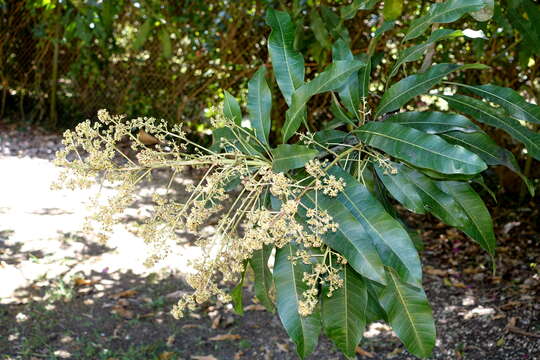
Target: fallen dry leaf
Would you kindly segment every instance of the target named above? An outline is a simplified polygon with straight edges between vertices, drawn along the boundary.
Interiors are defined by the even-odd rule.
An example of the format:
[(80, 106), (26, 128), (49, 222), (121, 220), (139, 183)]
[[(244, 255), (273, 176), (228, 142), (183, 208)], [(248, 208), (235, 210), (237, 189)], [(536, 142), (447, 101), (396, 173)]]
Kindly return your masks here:
[(219, 326), (221, 319), (221, 315), (218, 315), (213, 318), (211, 328), (213, 329), (217, 329)]
[(289, 347), (287, 343), (277, 343), (276, 345), (279, 351), (285, 352), (289, 352)]
[(131, 319), (135, 316), (134, 315), (133, 311), (125, 309), (124, 307), (120, 306), (114, 306), (111, 311), (111, 312), (120, 316), (127, 319)]
[(199, 328), (200, 326), (201, 325), (193, 324), (185, 324), (187, 325), (183, 325), (182, 328), (184, 329), (195, 328)]
[(221, 334), (223, 335), (218, 335), (208, 339), (211, 341), (224, 341), (231, 340), (229, 341), (241, 339), (241, 336), (236, 334)]
[(425, 267), (424, 271), (426, 274), (433, 275), (437, 276), (444, 277), (448, 275), (448, 270), (436, 269), (432, 267)]
[(172, 335), (168, 337), (166, 342), (166, 346), (171, 347), (172, 347), (175, 341), (175, 335)]
[(137, 291), (135, 290), (126, 290), (112, 295), (111, 297), (116, 299), (120, 298), (131, 297), (135, 296), (137, 293)]
[(87, 280), (89, 279), (79, 278), (75, 278), (74, 281), (75, 285), (78, 286), (86, 286), (91, 285), (95, 283), (95, 281)]
[(252, 304), (245, 307), (244, 306), (244, 311), (265, 311), (266, 309), (263, 305), (257, 304)]
[(159, 360), (169, 360), (173, 358), (174, 352), (164, 351), (166, 352), (163, 352), (158, 356)]
[(204, 356), (191, 356), (191, 359), (194, 360), (220, 360), (218, 359), (212, 355), (206, 355)]
[(375, 356), (372, 353), (362, 349), (361, 347), (357, 346), (355, 350), (357, 354), (362, 355), (360, 356), (365, 356), (369, 358), (373, 358)]
[(244, 353), (243, 351), (237, 351), (239, 352), (235, 353), (234, 358), (234, 360), (240, 360)]

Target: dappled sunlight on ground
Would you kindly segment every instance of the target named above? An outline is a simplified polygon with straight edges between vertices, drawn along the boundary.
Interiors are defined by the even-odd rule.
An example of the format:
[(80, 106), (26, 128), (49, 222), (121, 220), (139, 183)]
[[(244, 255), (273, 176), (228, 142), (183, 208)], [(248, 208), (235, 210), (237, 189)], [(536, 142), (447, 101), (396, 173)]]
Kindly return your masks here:
[(87, 202), (100, 190), (104, 199), (114, 191), (106, 186), (101, 189), (95, 186), (87, 190), (72, 191), (68, 190), (51, 191), (50, 186), (57, 178), (60, 170), (49, 160), (29, 157), (15, 157), (1, 156), (0, 167), (5, 175), (0, 177), (0, 188), (4, 189), (0, 198), (0, 227), (1, 253), (0, 278), (6, 279), (0, 289), (0, 299), (4, 303), (14, 300), (14, 290), (24, 287), (41, 278), (55, 278), (62, 276), (66, 281), (76, 275), (106, 271), (110, 272), (127, 271), (142, 275), (158, 271), (167, 271), (172, 273), (188, 271), (188, 260), (199, 255), (198, 249), (191, 246), (192, 239), (188, 236), (173, 248), (172, 255), (153, 269), (148, 269), (143, 265), (148, 253), (148, 248), (136, 233), (144, 215), (148, 215), (151, 208), (150, 199), (153, 191), (162, 192), (165, 186), (142, 187), (134, 205), (126, 213), (126, 221), (119, 225), (115, 225), (109, 240), (104, 247), (94, 235), (82, 232), (85, 217), (88, 213)]

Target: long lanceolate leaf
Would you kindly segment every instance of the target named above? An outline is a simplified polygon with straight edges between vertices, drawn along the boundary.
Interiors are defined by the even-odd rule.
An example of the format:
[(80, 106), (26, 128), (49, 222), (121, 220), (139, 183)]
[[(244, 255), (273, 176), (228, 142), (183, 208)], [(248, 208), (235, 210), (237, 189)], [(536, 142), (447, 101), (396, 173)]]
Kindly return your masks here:
[(493, 229), (493, 223), (490, 215), (484, 203), (480, 197), (470, 185), (464, 182), (446, 181), (436, 182), (439, 188), (454, 198), (461, 206), (468, 219), (463, 227), (458, 227), (477, 242), (491, 255), (494, 255), (496, 243), (495, 235)]
[(540, 124), (540, 106), (528, 102), (514, 90), (507, 88), (489, 84), (486, 85), (474, 86), (458, 83), (452, 83), (468, 90), (495, 103), (500, 105), (507, 111), (509, 116), (515, 119), (533, 123)]
[(431, 5), (430, 9), (428, 14), (415, 20), (411, 23), (410, 27), (405, 36), (403, 41), (411, 40), (423, 34), (430, 25), (434, 23), (449, 23), (457, 20), (467, 13), (477, 11), (481, 9), (486, 5), (484, 0), (449, 0), (445, 2)]
[(273, 156), (272, 166), (274, 171), (279, 172), (284, 172), (288, 170), (302, 167), (309, 161), (313, 159), (317, 155), (318, 151), (310, 148), (304, 145), (294, 144), (282, 144), (271, 151)]
[[(403, 164), (392, 163), (392, 167), (396, 170), (397, 174), (387, 174), (383, 169), (377, 169), (377, 173), (387, 189), (395, 199), (399, 201), (410, 210), (419, 213), (430, 212), (439, 218), (444, 222), (452, 226), (464, 226), (467, 220), (459, 203), (453, 198), (438, 188), (435, 181), (415, 170)], [(406, 198), (402, 192), (407, 191)], [(418, 198), (422, 199), (419, 202)]]
[(520, 168), (514, 155), (509, 151), (497, 145), (493, 139), (483, 132), (479, 132), (465, 133), (461, 131), (451, 131), (440, 134), (441, 137), (450, 143), (460, 145), (477, 154), (487, 164), (492, 166), (499, 165), (505, 166), (520, 176), (527, 185), (532, 195), (534, 192), (534, 185), (530, 180), (525, 177)]
[(356, 181), (356, 179), (338, 167), (334, 167), (329, 170), (329, 174), (345, 180), (346, 186), (336, 199), (345, 205), (348, 209), (362, 225), (374, 243), (383, 261), (386, 265), (391, 266), (398, 270), (403, 278), (416, 284), (420, 284), (422, 276), (421, 266), (419, 257), (414, 245), (407, 232), (396, 219), (387, 213), (382, 204), (362, 185)]
[(258, 70), (248, 84), (248, 98), (247, 105), (249, 112), (251, 125), (255, 132), (258, 140), (263, 144), (268, 144), (268, 140), (271, 124), (271, 120), (270, 116), (271, 112), (272, 100), (271, 92), (265, 79), (266, 70), (264, 66), (261, 66), (259, 70)]
[(300, 261), (293, 263), (290, 259), (295, 256), (298, 249), (294, 244), (290, 243), (281, 248), (276, 251), (276, 260), (273, 272), (277, 298), (277, 310), (280, 318), (288, 334), (295, 343), (297, 352), (301, 358), (304, 358), (313, 352), (317, 344), (321, 328), (320, 312), (317, 307), (312, 314), (308, 316), (301, 316), (298, 311), (303, 292), (308, 289), (308, 285), (303, 281), (303, 272), (311, 272), (311, 265), (307, 265)]
[(273, 303), (269, 296), (272, 286), (272, 274), (268, 266), (268, 261), (272, 251), (272, 247), (269, 245), (264, 245), (262, 249), (254, 251), (253, 255), (249, 261), (255, 276), (254, 286), (255, 284), (255, 294), (257, 298), (269, 311), (273, 311), (274, 307)]
[(394, 123), (381, 123), (371, 122), (359, 128), (354, 131), (359, 139), (369, 145), (384, 151), (389, 154), (397, 158), (408, 162), (418, 167), (430, 169), (445, 174), (475, 174), (484, 170), (488, 167), (477, 155), (462, 147), (449, 144), (437, 135), (427, 134), (418, 130)]
[(242, 117), (241, 109), (237, 100), (230, 93), (225, 90), (224, 92), (224, 96), (223, 111), (224, 115), (228, 120), (233, 121), (236, 125), (241, 125)]
[(459, 65), (455, 64), (439, 64), (433, 66), (426, 72), (409, 76), (392, 85), (384, 94), (376, 110), (375, 117), (379, 116), (398, 109), (416, 96), (425, 93), (442, 80), (446, 76), (454, 71), (470, 69), (485, 69), (486, 65), (476, 64)]
[(435, 344), (436, 332), (431, 308), (428, 302), (426, 295), (423, 290), (402, 282), (392, 269), (387, 270), (387, 280), (388, 284), (379, 295), (379, 300), (387, 315), (390, 324), (397, 335), (405, 345), (408, 351), (417, 356), (422, 357), (426, 357), (430, 355)]
[(517, 140), (523, 143), (532, 157), (540, 160), (540, 135), (530, 130), (521, 124), (516, 120), (500, 110), (492, 107), (480, 100), (466, 96), (460, 95), (447, 96), (441, 95), (439, 96), (446, 100), (452, 108), (467, 114), (473, 117), (478, 121), (504, 130)]
[(348, 80), (349, 76), (366, 64), (358, 60), (346, 60), (344, 61), (335, 61), (323, 72), (310, 81), (306, 83), (296, 90), (293, 95), (291, 107), (287, 110), (285, 123), (282, 130), (283, 143), (285, 142), (297, 131), (301, 124), (305, 120), (306, 114), (306, 105), (310, 98), (317, 94), (338, 89)]
[(457, 131), (469, 133), (482, 131), (480, 128), (467, 118), (461, 115), (457, 114), (437, 112), (414, 112), (404, 112), (395, 114), (385, 120), (386, 123), (390, 122), (414, 128), (429, 134), (440, 134), (453, 131)]
[(356, 346), (360, 341), (366, 324), (367, 290), (367, 285), (364, 279), (355, 271), (349, 265), (345, 265), (342, 272), (343, 286), (333, 292), (332, 296), (328, 298), (328, 287), (323, 285), (323, 290), (321, 303), (323, 326), (326, 334), (344, 354), (351, 357), (355, 355)]
[[(338, 92), (342, 101), (347, 109), (358, 119), (360, 119), (359, 109), (361, 100), (360, 87), (358, 72), (354, 72), (349, 77), (349, 78), (342, 87), (338, 89)], [(333, 60), (353, 60), (354, 56), (345, 41), (339, 38), (333, 46)]]
[(301, 53), (294, 48), (295, 27), (288, 13), (271, 9), (269, 9), (266, 16), (266, 22), (273, 29), (268, 39), (268, 48), (276, 78), (279, 87), (288, 105), (290, 105), (292, 100), (292, 95), (296, 89), (302, 85), (304, 81), (304, 59)]
[[(359, 273), (363, 276), (376, 282), (383, 284), (386, 282), (383, 263), (376, 250), (373, 244), (371, 238), (362, 225), (342, 203), (334, 199), (323, 196), (316, 197), (314, 192), (307, 192), (302, 199), (302, 203), (309, 208), (315, 208), (316, 203), (320, 209), (327, 211), (332, 217), (335, 222), (339, 224), (336, 232), (326, 232), (322, 237), (325, 244), (337, 251), (345, 257), (350, 265)], [(298, 213), (302, 214), (306, 211), (300, 208)]]
[(407, 48), (400, 53), (396, 61), (391, 70), (389, 77), (393, 77), (398, 71), (401, 66), (406, 63), (415, 61), (420, 60), (428, 48), (434, 43), (441, 40), (461, 35), (463, 32), (449, 29), (439, 29), (433, 32), (426, 42), (416, 45)]

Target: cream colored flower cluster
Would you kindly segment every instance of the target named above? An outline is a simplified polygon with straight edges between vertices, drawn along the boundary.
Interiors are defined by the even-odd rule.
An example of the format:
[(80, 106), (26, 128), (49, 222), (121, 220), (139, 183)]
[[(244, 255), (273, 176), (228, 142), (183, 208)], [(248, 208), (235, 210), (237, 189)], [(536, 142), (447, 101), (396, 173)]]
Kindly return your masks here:
[[(247, 155), (237, 150), (235, 144), (229, 143), (228, 152), (214, 152), (188, 140), (179, 126), (168, 127), (165, 122), (149, 118), (127, 120), (120, 116), (112, 116), (103, 110), (98, 113), (98, 122), (85, 121), (63, 135), (65, 148), (57, 154), (57, 164), (67, 168), (59, 182), (70, 188), (87, 187), (97, 182), (117, 187), (117, 193), (105, 205), (94, 204), (99, 211), (90, 218), (100, 223), (105, 233), (119, 220), (118, 216), (133, 202), (137, 187), (142, 180), (151, 178), (154, 171), (167, 168), (172, 174), (166, 191), (175, 185), (174, 179), (187, 167), (203, 168), (204, 174), (197, 184), (189, 187), (189, 197), (180, 203), (166, 194), (153, 194), (155, 204), (152, 214), (145, 222), (141, 234), (152, 251), (147, 262), (149, 266), (167, 256), (169, 249), (167, 244), (174, 240), (182, 230), (199, 234), (196, 244), (201, 247), (203, 256), (194, 260), (190, 264), (195, 271), (186, 280), (195, 291), (179, 301), (173, 312), (176, 317), (182, 316), (184, 311), (215, 297), (221, 301), (230, 301), (230, 297), (223, 289), (222, 283), (237, 281), (244, 270), (245, 261), (266, 244), (280, 248), (293, 241), (301, 249), (290, 261), (300, 260), (310, 265), (312, 271), (303, 275), (309, 289), (304, 292), (299, 311), (303, 316), (311, 313), (317, 303), (319, 285), (328, 286), (329, 294), (343, 285), (339, 273), (346, 259), (323, 244), (325, 234), (337, 231), (338, 227), (328, 212), (320, 208), (317, 199), (323, 196), (336, 197), (346, 186), (344, 180), (326, 174), (327, 162), (310, 161), (305, 167), (309, 177), (299, 180), (290, 178), (286, 174), (273, 171), (271, 160), (261, 156)], [(200, 228), (210, 222), (215, 224), (213, 234), (200, 233)], [(238, 138), (251, 135), (227, 121), (232, 132), (238, 131)], [(307, 206), (302, 197), (308, 193), (313, 195), (315, 205)], [(151, 146), (140, 136), (152, 136)]]

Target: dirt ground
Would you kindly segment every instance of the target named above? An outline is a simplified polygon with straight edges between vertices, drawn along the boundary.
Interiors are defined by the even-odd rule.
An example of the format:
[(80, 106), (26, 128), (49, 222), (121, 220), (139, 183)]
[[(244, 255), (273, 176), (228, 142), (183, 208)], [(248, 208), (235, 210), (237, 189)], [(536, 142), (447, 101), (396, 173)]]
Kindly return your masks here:
[[(146, 249), (137, 233), (141, 218), (148, 209), (149, 183), (142, 187), (136, 203), (128, 212), (122, 225), (116, 227), (110, 241), (105, 245), (80, 230), (87, 210), (83, 203), (96, 189), (76, 192), (48, 190), (59, 172), (50, 161), (59, 146), (59, 137), (33, 129), (16, 129), (0, 125), (0, 359), (184, 359), (188, 360), (295, 359), (294, 346), (287, 338), (276, 315), (263, 310), (253, 299), (251, 285), (246, 286), (243, 317), (235, 314), (230, 304), (208, 305), (178, 321), (169, 316), (169, 310), (181, 293), (189, 290), (183, 280), (188, 268), (187, 261), (198, 253), (188, 233), (176, 246), (171, 257), (154, 270), (143, 267)], [(439, 223), (435, 218), (414, 216), (405, 213), (408, 222), (420, 229), (424, 241), (425, 287), (433, 307), (438, 333), (437, 343), (432, 359), (540, 359), (540, 229), (538, 197), (518, 206), (513, 196), (501, 194), (497, 204), (491, 201), (498, 242), (495, 275), (492, 271), (488, 256), (462, 234)], [(358, 359), (412, 359), (386, 324), (376, 323), (369, 326), (360, 345)], [(344, 359), (326, 339), (322, 338), (318, 349), (309, 359)], [(193, 182), (190, 174), (179, 182)]]

